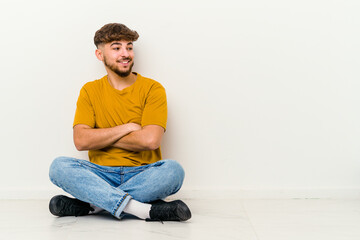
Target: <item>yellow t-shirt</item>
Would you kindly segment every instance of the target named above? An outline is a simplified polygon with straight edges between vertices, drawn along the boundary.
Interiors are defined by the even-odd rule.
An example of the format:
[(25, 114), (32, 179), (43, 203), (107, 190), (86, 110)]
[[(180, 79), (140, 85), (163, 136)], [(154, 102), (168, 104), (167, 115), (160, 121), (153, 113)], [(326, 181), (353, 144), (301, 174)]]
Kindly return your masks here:
[[(85, 124), (93, 128), (109, 128), (128, 123), (136, 123), (142, 126), (151, 125), (158, 125), (166, 129), (167, 117), (167, 105), (165, 89), (162, 85), (154, 80), (144, 77), (136, 73), (137, 77), (136, 81), (130, 86), (122, 90), (118, 90), (112, 87), (105, 76), (101, 79), (86, 83), (80, 91), (73, 126), (80, 124)], [(161, 160), (161, 152), (160, 148), (152, 151), (144, 151), (136, 152), (109, 146), (99, 150), (89, 150), (89, 157), (90, 161), (96, 164), (107, 166), (139, 166), (149, 164)]]

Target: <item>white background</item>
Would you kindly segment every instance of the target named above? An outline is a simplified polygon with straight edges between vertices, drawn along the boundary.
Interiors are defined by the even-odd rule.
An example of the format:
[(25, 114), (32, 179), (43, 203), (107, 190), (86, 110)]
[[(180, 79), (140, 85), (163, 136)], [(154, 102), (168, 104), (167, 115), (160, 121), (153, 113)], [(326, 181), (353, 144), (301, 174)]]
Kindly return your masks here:
[(77, 152), (72, 141), (72, 123), (78, 94), (82, 85), (105, 75), (103, 65), (95, 57), (93, 40), (94, 32), (107, 23), (120, 21), (141, 35), (135, 46), (135, 65), (134, 70), (163, 84), (167, 91), (169, 112), (167, 130), (162, 144), (164, 157), (178, 160), (187, 171), (183, 191), (213, 191), (220, 195), (227, 191), (234, 191), (245, 195), (249, 191), (256, 197), (306, 196), (310, 197), (347, 194), (358, 194), (360, 190), (360, 94), (359, 67), (360, 45), (360, 3), (356, 0), (316, 0), (294, 1), (277, 0), (233, 1), (121, 1), (117, 0), (87, 1), (12, 1), (0, 0), (1, 86), (0, 90), (1, 128), (0, 198), (48, 196), (59, 190), (48, 181), (48, 168), (55, 157), (63, 155), (87, 158), (87, 152)]

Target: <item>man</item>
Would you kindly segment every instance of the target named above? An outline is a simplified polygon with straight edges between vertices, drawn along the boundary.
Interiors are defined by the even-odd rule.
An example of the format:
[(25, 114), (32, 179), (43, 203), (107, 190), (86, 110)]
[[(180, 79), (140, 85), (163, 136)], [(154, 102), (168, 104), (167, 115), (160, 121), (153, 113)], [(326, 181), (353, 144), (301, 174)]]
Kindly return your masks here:
[(122, 24), (113, 23), (104, 26), (95, 33), (94, 42), (97, 48), (95, 52), (97, 58), (104, 63), (107, 75), (100, 79), (86, 84), (82, 87), (78, 100), (73, 127), (74, 144), (79, 151), (89, 150), (89, 161), (66, 157), (56, 158), (51, 165), (49, 175), (52, 182), (76, 198), (75, 199), (60, 195), (53, 197), (50, 201), (49, 207), (52, 214), (56, 216), (81, 216), (94, 213), (96, 209), (104, 209), (120, 220), (126, 213), (150, 221), (185, 221), (191, 217), (191, 212), (184, 202), (180, 200), (166, 202), (162, 200), (180, 189), (184, 176), (183, 168), (174, 160), (161, 160), (160, 142), (166, 129), (167, 107), (165, 90), (161, 84), (132, 71), (134, 61), (133, 42), (137, 40), (139, 36), (136, 31), (131, 30)]

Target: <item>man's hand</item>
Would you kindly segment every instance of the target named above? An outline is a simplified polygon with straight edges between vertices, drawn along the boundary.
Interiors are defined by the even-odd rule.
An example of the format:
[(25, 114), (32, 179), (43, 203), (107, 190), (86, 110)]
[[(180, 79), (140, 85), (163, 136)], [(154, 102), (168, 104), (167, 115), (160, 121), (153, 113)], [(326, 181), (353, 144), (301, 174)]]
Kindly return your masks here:
[(121, 138), (132, 132), (137, 131), (142, 129), (140, 125), (135, 123), (129, 123), (121, 125), (110, 128), (104, 128), (94, 129), (87, 125), (81, 124), (74, 126), (73, 131), (74, 144), (79, 151), (88, 150), (100, 149), (111, 145), (117, 141)]

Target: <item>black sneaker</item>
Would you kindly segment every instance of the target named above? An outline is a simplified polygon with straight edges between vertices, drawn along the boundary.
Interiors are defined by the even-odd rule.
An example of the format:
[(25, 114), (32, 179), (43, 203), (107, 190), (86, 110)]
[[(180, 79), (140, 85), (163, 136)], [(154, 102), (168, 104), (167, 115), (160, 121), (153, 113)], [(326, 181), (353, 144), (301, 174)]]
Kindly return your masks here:
[(49, 209), (52, 214), (56, 216), (83, 216), (88, 214), (89, 212), (94, 210), (95, 209), (91, 208), (89, 203), (84, 202), (77, 199), (73, 199), (63, 195), (58, 195), (53, 197), (50, 201), (49, 205)]
[(146, 219), (146, 221), (185, 221), (191, 218), (191, 214), (190, 210), (185, 203), (180, 200), (176, 200), (171, 202), (167, 202), (160, 200), (153, 202), (150, 211), (150, 218)]

